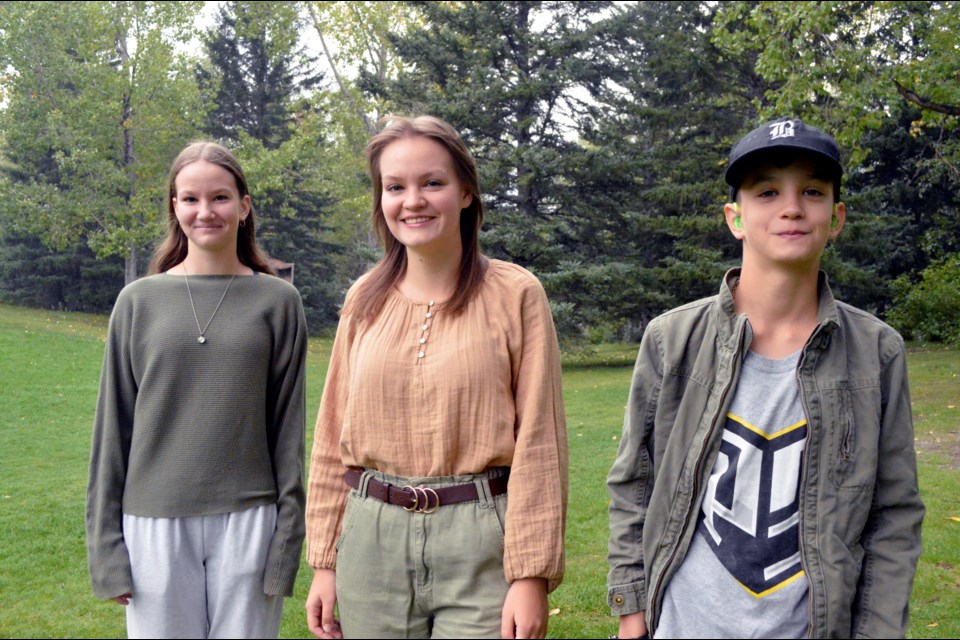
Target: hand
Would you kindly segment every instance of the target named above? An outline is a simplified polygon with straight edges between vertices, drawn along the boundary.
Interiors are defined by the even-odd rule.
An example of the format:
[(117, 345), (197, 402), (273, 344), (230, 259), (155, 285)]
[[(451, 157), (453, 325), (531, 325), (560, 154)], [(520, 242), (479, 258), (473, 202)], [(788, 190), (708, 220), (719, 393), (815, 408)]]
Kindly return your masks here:
[(502, 638), (545, 638), (547, 629), (548, 615), (547, 586), (546, 580), (541, 578), (526, 578), (515, 580), (510, 587), (504, 602), (502, 615), (501, 634)]
[(129, 601), (133, 594), (129, 592), (116, 597), (110, 599), (120, 605), (127, 606), (129, 603)]
[(635, 613), (624, 615), (620, 617), (618, 636), (620, 638), (641, 638), (647, 634), (647, 628), (645, 620), (645, 612), (641, 611)]
[(308, 629), (319, 638), (325, 638), (342, 639), (343, 637), (339, 622), (334, 616), (334, 610), (336, 603), (336, 582), (335, 571), (330, 569), (319, 569), (314, 571), (313, 579), (305, 605)]

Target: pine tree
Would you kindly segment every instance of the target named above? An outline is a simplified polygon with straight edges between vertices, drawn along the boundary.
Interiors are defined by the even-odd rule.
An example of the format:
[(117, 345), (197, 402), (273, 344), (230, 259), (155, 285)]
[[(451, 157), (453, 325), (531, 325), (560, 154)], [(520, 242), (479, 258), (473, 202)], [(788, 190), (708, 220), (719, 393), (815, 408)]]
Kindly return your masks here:
[(235, 1), (223, 4), (205, 39), (207, 59), (196, 68), (197, 81), (210, 106), (206, 119), (206, 134), (233, 147), (248, 177), (258, 222), (258, 242), (271, 257), (294, 264), (294, 283), (301, 292), (309, 325), (314, 329), (334, 322), (342, 294), (339, 281), (333, 276), (335, 255), (343, 250), (325, 239), (329, 228), (325, 218), (331, 205), (317, 167), (316, 150), (325, 146), (324, 134), (316, 124), (320, 116), (311, 104), (308, 93), (322, 81), (322, 74), (312, 72), (314, 61), (307, 56), (297, 38), (302, 24), (296, 3)]
[[(634, 26), (630, 41), (623, 43), (616, 56), (623, 73), (616, 84), (607, 84), (601, 90), (581, 135), (606, 170), (594, 173), (603, 179), (589, 194), (596, 211), (619, 210), (616, 225), (603, 234), (608, 240), (591, 260), (606, 261), (618, 279), (594, 290), (618, 292), (605, 296), (602, 314), (627, 337), (638, 338), (646, 321), (669, 308), (716, 292), (721, 275), (739, 259), (738, 245), (730, 238), (723, 221), (722, 206), (727, 200), (727, 188), (721, 176), (731, 144), (750, 126), (755, 113), (752, 103), (767, 87), (751, 70), (751, 62), (723, 56), (712, 43), (710, 30), (716, 7), (708, 3), (644, 2), (631, 5), (623, 18)], [(593, 261), (584, 268), (570, 271), (569, 277), (595, 277)]]
[(300, 19), (295, 2), (266, 2), (232, 1), (220, 7), (213, 27), (207, 32), (204, 43), (208, 61), (196, 67), (196, 78), (209, 109), (206, 116), (205, 129), (211, 136), (226, 142), (239, 143), (240, 131), (260, 141), (267, 149), (275, 149), (293, 134), (294, 115), (292, 107), (302, 93), (313, 88), (322, 80), (322, 76), (310, 71), (314, 63), (298, 45)]

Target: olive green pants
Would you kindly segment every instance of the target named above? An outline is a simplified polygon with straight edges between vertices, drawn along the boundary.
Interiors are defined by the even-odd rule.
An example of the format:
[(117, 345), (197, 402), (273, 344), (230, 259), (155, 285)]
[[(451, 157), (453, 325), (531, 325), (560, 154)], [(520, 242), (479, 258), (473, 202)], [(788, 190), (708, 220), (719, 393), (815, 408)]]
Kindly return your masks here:
[[(507, 494), (491, 498), (488, 480), (504, 473), (499, 469), (468, 476), (424, 478), (403, 478), (372, 471), (364, 471), (359, 488), (350, 492), (338, 549), (336, 575), (339, 616), (345, 638), (500, 638), (502, 607), (508, 588), (503, 569), (504, 519), (507, 503)], [(367, 483), (370, 477), (402, 487), (423, 485), (435, 488), (475, 481), (480, 500), (442, 506), (432, 513), (414, 513), (366, 496)]]

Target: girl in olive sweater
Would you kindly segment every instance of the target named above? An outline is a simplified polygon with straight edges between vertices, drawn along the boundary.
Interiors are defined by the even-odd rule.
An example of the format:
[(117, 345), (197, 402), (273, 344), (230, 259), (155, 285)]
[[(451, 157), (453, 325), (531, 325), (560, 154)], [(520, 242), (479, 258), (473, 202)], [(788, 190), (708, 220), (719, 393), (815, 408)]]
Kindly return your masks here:
[(94, 429), (87, 503), (87, 545), (94, 594), (126, 605), (129, 637), (277, 637), (284, 596), (291, 595), (303, 540), (304, 364), (307, 340), (302, 303), (295, 287), (274, 276), (256, 246), (251, 201), (243, 171), (227, 149), (204, 141), (188, 146), (175, 160), (169, 178), (167, 238), (154, 259), (152, 275), (130, 284), (120, 293), (110, 321)]

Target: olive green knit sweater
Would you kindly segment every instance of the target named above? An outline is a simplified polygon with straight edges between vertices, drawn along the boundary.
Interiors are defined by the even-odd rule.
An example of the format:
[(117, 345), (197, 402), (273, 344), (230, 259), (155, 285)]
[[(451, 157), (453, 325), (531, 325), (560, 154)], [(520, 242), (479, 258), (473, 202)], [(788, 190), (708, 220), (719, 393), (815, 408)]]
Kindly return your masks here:
[(304, 388), (307, 335), (301, 300), (293, 285), (267, 275), (236, 276), (214, 316), (214, 311), (230, 280), (229, 276), (191, 276), (190, 288), (201, 328), (213, 317), (201, 343), (185, 280), (180, 276), (161, 274), (139, 280), (122, 289), (110, 320), (93, 435), (86, 517), (88, 556), (94, 593), (104, 599), (133, 591), (129, 557), (122, 532), (122, 514), (166, 518), (229, 513), (275, 502), (279, 513), (264, 572), (264, 593), (291, 595), (298, 567), (304, 530), (303, 470), (305, 405)]

